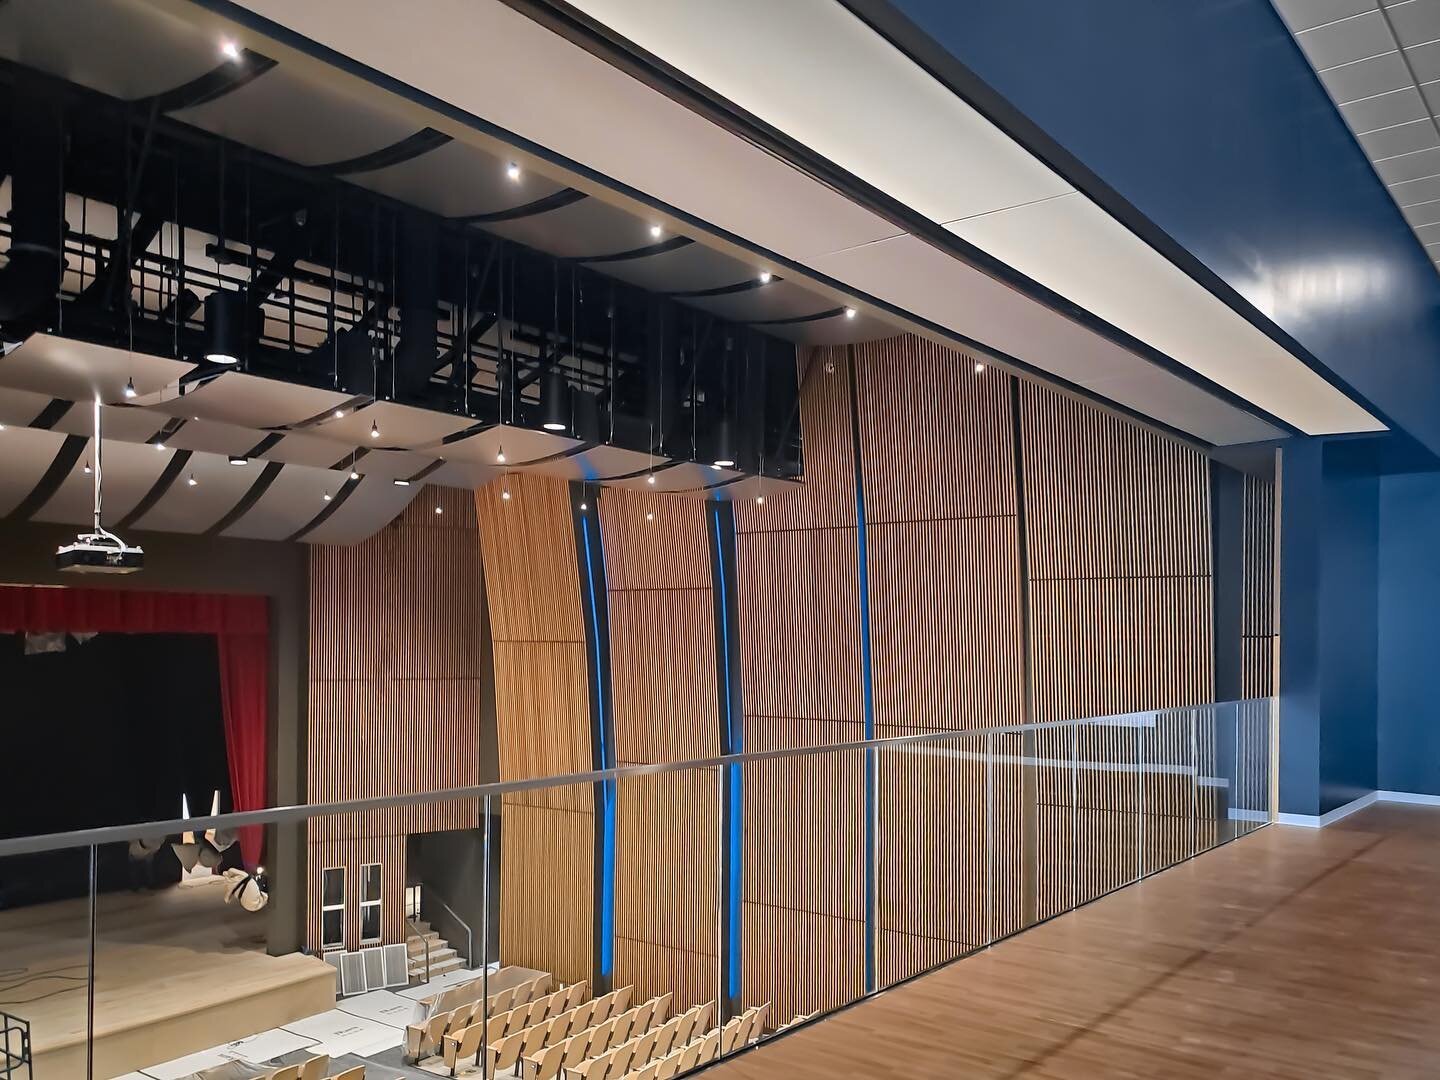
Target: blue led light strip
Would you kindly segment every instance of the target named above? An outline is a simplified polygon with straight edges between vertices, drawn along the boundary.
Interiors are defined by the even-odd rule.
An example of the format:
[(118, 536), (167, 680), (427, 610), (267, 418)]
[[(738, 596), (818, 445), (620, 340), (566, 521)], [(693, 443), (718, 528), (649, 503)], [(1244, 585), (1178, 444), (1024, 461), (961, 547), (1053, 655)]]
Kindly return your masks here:
[[(598, 963), (600, 976), (609, 977), (613, 970), (615, 868), (615, 784), (613, 780), (600, 782), (601, 837), (600, 854), (599, 936)], [(588, 517), (582, 517), (582, 541), (587, 579), (587, 599), (591, 624), (591, 639), (596, 677), (595, 688), (599, 768), (615, 768), (614, 751), (607, 736), (609, 720), (606, 710), (605, 671), (598, 612), (599, 606)], [(595, 538), (596, 547), (602, 542), (597, 530)]]
[[(723, 900), (727, 931), (725, 966), (727, 995), (732, 1001), (739, 999), (742, 954), (741, 919), (743, 855), (743, 774), (740, 766), (729, 765), (725, 767), (726, 861), (726, 886)], [(743, 726), (735, 716), (731, 662), (731, 630), (729, 618), (729, 581), (735, 568), (724, 543), (721, 527), (721, 507), (714, 505), (711, 517), (716, 567), (715, 580), (719, 589), (721, 678), (723, 690), (721, 726), (723, 738), (722, 754), (743, 753)]]

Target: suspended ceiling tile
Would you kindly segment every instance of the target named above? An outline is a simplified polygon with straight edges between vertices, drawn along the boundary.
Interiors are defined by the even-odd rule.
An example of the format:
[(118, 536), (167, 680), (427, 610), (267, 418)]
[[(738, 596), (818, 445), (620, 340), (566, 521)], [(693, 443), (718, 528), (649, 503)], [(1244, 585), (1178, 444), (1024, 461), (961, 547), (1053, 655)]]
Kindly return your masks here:
[[(1067, 183), (841, 5), (829, 0), (735, 0), (722, 4), (677, 4), (661, 0), (574, 0), (577, 7), (732, 102), (934, 221), (946, 221), (1071, 191)], [(823, 58), (820, 62), (796, 62), (798, 57)]]
[(139, 398), (155, 393), (174, 383), (194, 366), (186, 362), (45, 334), (35, 334), (0, 359), (0, 385), (75, 401), (91, 401), (98, 395), (104, 402), (121, 403), (127, 400), (123, 392), (127, 381), (132, 379)]
[[(1128, 230), (1118, 229), (1097, 205), (1079, 193), (971, 219), (951, 227), (952, 231), (1050, 289), (1221, 386), (1309, 434), (1384, 430), (1383, 425), (1272, 339), (1235, 315), (1234, 311)], [(1105, 266), (1104, 275), (1094, 273), (1097, 266)]]
[(1440, 149), (1428, 149), (1373, 162), (1377, 172), (1387, 185), (1431, 176), (1440, 175)]
[[(149, 446), (108, 439), (104, 442), (102, 495), (105, 525), (112, 527), (146, 495), (174, 456), (175, 451), (158, 451)], [(93, 498), (93, 477), (83, 471), (88, 455), (81, 454), (57, 491), (33, 516), (33, 520), (82, 525), (91, 522)]]
[(163, 403), (162, 407), (178, 415), (188, 415), (239, 426), (260, 429), (290, 426), (329, 413), (349, 400), (349, 396), (338, 392), (293, 384), (234, 371), (225, 372), (174, 401)]
[(325, 521), (302, 537), (306, 543), (327, 544), (351, 544), (367, 538), (392, 521), (422, 491), (422, 486), (397, 487), (378, 478), (367, 477), (362, 479), (348, 497), (326, 517)]
[(1390, 185), (1388, 190), (1401, 208), (1440, 199), (1440, 176), (1436, 176)]
[(1341, 113), (1353, 131), (1360, 134), (1416, 120), (1430, 121), (1430, 114), (1425, 102), (1416, 88), (1409, 86), (1402, 89), (1362, 99), (1340, 106)]
[(0, 56), (122, 99), (142, 98), (182, 85), (221, 65), (223, 60), (215, 37), (181, 19), (157, 10), (140, 0), (62, 0), (64, 18), (56, 20), (57, 0), (12, 0), (0, 5)]
[[(144, 443), (160, 431), (171, 417), (153, 412), (149, 409), (107, 406), (102, 409), (102, 434), (108, 443), (116, 440), (131, 443)], [(54, 426), (54, 430), (90, 437), (94, 434), (93, 406), (77, 402)]]
[(359, 458), (353, 468), (364, 476), (383, 479), (388, 481), (411, 478), (435, 462), (438, 456), (399, 450), (377, 450)]
[(323, 165), (352, 159), (398, 143), (418, 131), (415, 121), (359, 100), (345, 90), (279, 64), (240, 87), (200, 105), (171, 114), (178, 120), (303, 165)]
[(265, 433), (235, 425), (205, 420), (190, 419), (166, 443), (171, 446), (226, 457), (232, 454), (243, 454), (258, 443)]
[(1400, 45), (1406, 47), (1416, 46), (1440, 39), (1440, 4), (1433, 0), (1407, 0), (1407, 2), (1391, 4), (1385, 9)]
[(1275, 0), (1275, 5), (1292, 32), (1298, 32), (1360, 14), (1375, 9), (1375, 0)]
[[(183, 470), (160, 499), (133, 524), (136, 529), (185, 533), (203, 533), (237, 505), (249, 490), (255, 478), (249, 471), (232, 467), (225, 456), (207, 453), (192, 453)], [(188, 481), (193, 477), (196, 483), (192, 486)]]
[[(353, 447), (339, 443), (334, 440), (302, 432), (284, 433), (278, 441), (260, 454), (258, 460), (270, 460), (322, 469), (329, 469), (345, 461), (352, 453)], [(257, 431), (255, 440), (251, 445), (255, 445), (266, 433)]]
[(0, 497), (0, 518), (7, 516), (26, 498), (39, 482), (58, 454), (65, 440), (65, 436), (55, 432), (8, 425), (0, 434)]
[(501, 469), (468, 462), (451, 461), (447, 460), (438, 469), (426, 476), (422, 483), (439, 486), (473, 490), (484, 485), (501, 473)]
[(343, 476), (328, 471), (290, 465), (282, 467), (261, 496), (235, 523), (223, 531), (224, 536), (253, 539), (280, 540), (293, 535), (325, 507), (324, 494), (338, 492), (344, 481)]
[(1314, 67), (1321, 70), (1395, 51), (1396, 45), (1384, 18), (1378, 10), (1372, 10), (1298, 33), (1296, 39)]
[(1375, 160), (1432, 148), (1440, 144), (1440, 134), (1433, 120), (1427, 117), (1363, 134), (1357, 137), (1361, 146), (1370, 157)]
[(1440, 43), (1432, 42), (1406, 49), (1405, 54), (1415, 78), (1423, 84), (1440, 78)]
[(507, 177), (508, 162), (460, 141), (451, 141), (413, 159), (381, 169), (348, 177), (352, 182), (446, 217), (463, 217), (512, 209), (554, 194), (566, 186), (530, 168), (522, 168), (520, 178), (514, 182)]
[(1399, 52), (1391, 53), (1318, 72), (1320, 79), (1335, 100), (1341, 103), (1414, 86), (1405, 62)]

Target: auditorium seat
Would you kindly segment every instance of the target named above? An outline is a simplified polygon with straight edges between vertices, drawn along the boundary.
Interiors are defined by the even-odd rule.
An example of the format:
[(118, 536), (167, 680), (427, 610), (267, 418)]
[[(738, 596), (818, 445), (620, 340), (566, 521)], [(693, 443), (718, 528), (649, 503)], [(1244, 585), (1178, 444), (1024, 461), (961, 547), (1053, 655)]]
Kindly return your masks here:
[(321, 1080), (325, 1072), (329, 1067), (329, 1055), (319, 1055), (310, 1058), (301, 1064), (300, 1073), (300, 1080)]

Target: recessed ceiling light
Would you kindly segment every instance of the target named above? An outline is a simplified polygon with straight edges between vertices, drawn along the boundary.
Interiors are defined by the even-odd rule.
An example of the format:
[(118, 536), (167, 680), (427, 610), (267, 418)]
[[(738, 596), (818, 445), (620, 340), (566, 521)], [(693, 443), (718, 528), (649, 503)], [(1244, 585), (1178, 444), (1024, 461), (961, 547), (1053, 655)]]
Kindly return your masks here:
[(564, 423), (556, 421), (547, 421), (542, 425), (545, 430), (555, 432), (564, 431), (566, 427)]
[(122, 392), (125, 398), (130, 399), (137, 396), (137, 392), (132, 379), (128, 379)]
[(772, 273), (767, 270), (761, 272), (759, 275), (759, 280), (761, 284), (767, 284), (771, 282), (773, 277)]
[(852, 319), (856, 317), (857, 311), (852, 307), (846, 307), (844, 310), (844, 314), (847, 319)]
[(372, 421), (372, 427), (370, 431), (370, 438), (377, 439), (380, 437), (380, 431), (377, 422)]
[(392, 479), (392, 483), (396, 486), (410, 486), (410, 480), (405, 478), (397, 478)]
[(220, 49), (222, 55), (227, 59), (234, 61), (239, 59), (241, 55), (241, 51), (238, 45), (234, 41), (226, 40), (221, 44)]
[(521, 170), (518, 163), (512, 162), (507, 166), (506, 175), (512, 181), (518, 181), (521, 176)]
[(716, 463), (712, 463), (710, 467), (715, 471), (721, 471), (722, 465), (718, 462), (714, 462)]
[(724, 468), (732, 468), (735, 464), (735, 460), (728, 458), (720, 458), (715, 460), (712, 467), (717, 469)]
[(658, 224), (652, 224), (650, 227), (650, 234), (653, 239), (660, 239), (663, 233), (662, 226)]

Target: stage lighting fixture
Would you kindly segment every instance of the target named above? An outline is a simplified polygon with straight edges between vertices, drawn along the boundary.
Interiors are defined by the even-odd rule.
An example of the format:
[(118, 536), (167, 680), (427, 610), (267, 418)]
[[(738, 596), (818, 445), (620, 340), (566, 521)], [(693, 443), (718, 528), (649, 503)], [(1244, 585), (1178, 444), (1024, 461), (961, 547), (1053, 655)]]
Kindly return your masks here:
[(205, 346), (203, 355), (206, 360), (215, 364), (228, 365), (237, 364), (241, 358), (245, 312), (245, 295), (242, 291), (221, 289), (211, 293), (204, 301)]
[(248, 465), (248, 457), (241, 455), (230, 455), (228, 459), (230, 465), (235, 466), (244, 466)]
[(722, 417), (715, 425), (713, 432), (713, 440), (714, 454), (712, 467), (717, 469), (734, 467), (736, 463), (734, 449), (733, 427), (729, 417)]
[(542, 427), (548, 431), (557, 432), (566, 430), (569, 425), (569, 401), (570, 387), (558, 365), (551, 368), (545, 375), (541, 395), (541, 407)]

